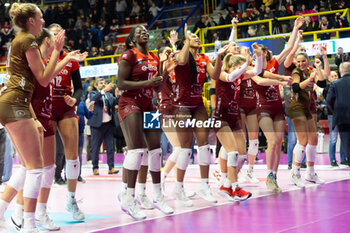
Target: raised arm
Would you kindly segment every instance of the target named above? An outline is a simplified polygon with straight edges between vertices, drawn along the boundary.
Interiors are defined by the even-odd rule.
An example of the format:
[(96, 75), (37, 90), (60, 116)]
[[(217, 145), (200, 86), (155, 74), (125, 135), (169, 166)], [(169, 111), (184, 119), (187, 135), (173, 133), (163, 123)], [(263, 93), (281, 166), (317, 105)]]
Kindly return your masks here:
[(321, 47), (321, 53), (323, 58), (324, 64), (324, 68), (323, 72), (324, 76), (330, 76), (330, 67), (327, 55), (327, 49), (325, 47)]
[(258, 85), (263, 86), (277, 85), (281, 85), (284, 86), (288, 84), (288, 82), (284, 81), (276, 80), (274, 79), (262, 78), (259, 76), (254, 76), (250, 78)]
[(184, 32), (186, 40), (184, 41), (184, 45), (180, 52), (176, 55), (176, 60), (178, 61), (178, 65), (184, 65), (188, 63), (189, 61), (189, 52), (191, 36), (190, 33), (187, 32), (187, 24), (185, 24), (185, 32)]
[(229, 38), (229, 42), (235, 42), (236, 37), (236, 33), (237, 29), (238, 19), (235, 17), (233, 17), (231, 21), (232, 25), (232, 28), (231, 33)]
[(221, 58), (223, 54), (225, 54), (229, 47), (229, 45), (226, 45), (218, 51), (216, 62), (214, 68), (212, 64), (213, 63), (208, 63), (206, 68), (210, 78), (213, 80), (217, 80), (221, 77), (220, 76), (222, 65), (222, 60)]
[(296, 40), (293, 47), (291, 51), (287, 57), (284, 63), (284, 66), (285, 68), (289, 68), (290, 67), (292, 63), (296, 52), (298, 48), (299, 43), (302, 39), (302, 32), (304, 31), (299, 30), (297, 36)]

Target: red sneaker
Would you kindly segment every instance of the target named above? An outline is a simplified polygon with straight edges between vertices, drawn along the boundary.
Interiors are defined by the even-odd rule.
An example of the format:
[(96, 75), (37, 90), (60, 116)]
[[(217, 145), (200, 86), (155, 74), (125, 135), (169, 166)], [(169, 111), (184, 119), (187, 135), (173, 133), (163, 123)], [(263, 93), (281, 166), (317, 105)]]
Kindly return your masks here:
[(232, 189), (233, 188), (227, 188), (222, 185), (221, 186), (219, 190), (219, 193), (226, 197), (227, 198), (231, 201), (236, 201), (235, 198), (235, 194)]
[(238, 186), (235, 188), (234, 195), (236, 200), (242, 201), (246, 200), (252, 196), (253, 195), (249, 192), (242, 189), (242, 188)]

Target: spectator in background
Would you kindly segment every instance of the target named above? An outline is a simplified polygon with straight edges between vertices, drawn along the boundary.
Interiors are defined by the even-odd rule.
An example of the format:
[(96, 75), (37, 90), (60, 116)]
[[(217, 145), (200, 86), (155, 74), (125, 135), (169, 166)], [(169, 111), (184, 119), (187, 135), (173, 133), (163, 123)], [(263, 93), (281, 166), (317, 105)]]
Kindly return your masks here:
[(315, 103), (317, 111), (317, 121), (322, 120), (327, 120), (328, 116), (327, 106), (325, 101), (324, 101), (322, 96), (321, 95), (317, 95), (317, 98)]
[(123, 53), (125, 49), (123, 45), (121, 44), (119, 44), (116, 49), (114, 54), (122, 54)]
[(338, 75), (340, 77), (339, 71), (339, 67), (342, 62), (350, 61), (349, 60), (349, 56), (348, 54), (344, 54), (343, 49), (342, 47), (339, 47), (335, 58), (335, 64), (337, 65)]
[(156, 5), (153, 1), (151, 4), (151, 7), (149, 9), (149, 13), (150, 11), (152, 16), (154, 19), (157, 15), (160, 10), (161, 12), (161, 9), (157, 6)]
[(158, 43), (157, 49), (161, 49), (160, 48), (169, 46), (169, 43), (165, 37), (164, 36), (159, 44)]
[[(337, 14), (336, 12), (334, 24), (334, 28), (340, 28), (349, 27), (349, 23), (347, 19), (344, 17), (338, 12)], [(348, 31), (340, 31), (339, 34), (339, 38), (345, 38), (350, 37), (350, 32)]]
[[(281, 17), (285, 17), (290, 16), (290, 15), (287, 10), (285, 6), (286, 5), (281, 5), (280, 11), (279, 9), (276, 13), (276, 17), (278, 18)], [(283, 20), (285, 21), (280, 21), (281, 26), (282, 30), (282, 33), (287, 33), (288, 31), (289, 25), (290, 27), (289, 20)]]
[(269, 33), (268, 29), (267, 29), (265, 24), (261, 24), (261, 26), (257, 33), (257, 36), (262, 37), (260, 36), (265, 36), (269, 35)]
[(1, 41), (1, 48), (12, 36), (13, 38), (12, 31), (13, 33), (13, 29), (12, 27), (7, 20), (6, 20), (2, 26), (0, 31)]
[[(207, 30), (207, 39), (208, 43), (212, 43), (216, 40), (213, 39), (213, 34), (216, 33), (216, 30)], [(217, 24), (214, 20), (214, 18), (210, 16), (206, 25), (207, 29), (208, 27), (212, 27), (217, 26)]]
[[(248, 25), (244, 26), (241, 26), (240, 28), (242, 36), (242, 38), (247, 38), (249, 37), (248, 32)], [(241, 22), (247, 22), (251, 21), (251, 19), (248, 15), (247, 12), (243, 12), (241, 20)]]
[(112, 24), (111, 22), (110, 30), (108, 35), (112, 40), (113, 43), (116, 43), (118, 30), (119, 30), (119, 24), (117, 19), (112, 19)]
[[(226, 36), (225, 29), (219, 29), (218, 32), (219, 36), (219, 40), (223, 40), (222, 41), (227, 39)], [(222, 15), (222, 13), (218, 13), (217, 15), (219, 20), (218, 26), (219, 24), (219, 26), (227, 24), (225, 22), (225, 20)]]
[(262, 20), (263, 19), (263, 15), (261, 14), (259, 10), (256, 9), (258, 8), (253, 8), (253, 11), (251, 15), (252, 21)]
[(201, 30), (201, 28), (205, 28), (206, 26), (205, 24), (206, 20), (204, 16), (202, 16), (199, 21), (197, 21), (193, 29), (192, 28), (192, 33), (195, 33), (199, 27)]
[[(327, 17), (323, 16), (321, 20), (321, 22), (319, 26), (319, 30), (327, 30), (332, 28), (328, 21)], [(329, 32), (325, 33), (323, 33), (320, 35), (320, 39), (323, 40), (329, 40), (330, 38), (331, 33)]]
[(246, 0), (238, 0), (238, 8), (241, 13), (245, 12), (246, 6)]
[(127, 8), (127, 4), (125, 0), (117, 0), (116, 5), (117, 18), (120, 24), (121, 25), (126, 24), (126, 18), (125, 13)]
[(250, 37), (254, 37), (257, 35), (256, 31), (257, 33), (257, 29), (255, 25), (250, 25), (248, 28), (248, 33)]
[[(225, 25), (227, 25), (231, 24), (232, 18), (232, 14), (230, 10), (229, 9), (225, 9)], [(225, 41), (226, 40), (228, 39), (231, 32), (231, 28), (226, 28), (224, 29), (225, 31), (225, 39), (226, 37)]]
[(134, 0), (133, 3), (132, 9), (130, 13), (130, 24), (134, 24), (136, 23), (136, 19), (134, 18), (139, 17), (141, 8), (140, 7), (137, 2), (138, 1)]
[(109, 36), (107, 35), (105, 35), (103, 40), (101, 44), (101, 46), (105, 51), (106, 49), (107, 46), (112, 46), (113, 44)]
[[(302, 27), (303, 32), (310, 32), (315, 30), (316, 28), (316, 24), (314, 21), (313, 23), (311, 19), (308, 15), (306, 18), (305, 16), (305, 22), (303, 26)], [(313, 35), (303, 35), (303, 39), (305, 42), (308, 41), (313, 41)]]

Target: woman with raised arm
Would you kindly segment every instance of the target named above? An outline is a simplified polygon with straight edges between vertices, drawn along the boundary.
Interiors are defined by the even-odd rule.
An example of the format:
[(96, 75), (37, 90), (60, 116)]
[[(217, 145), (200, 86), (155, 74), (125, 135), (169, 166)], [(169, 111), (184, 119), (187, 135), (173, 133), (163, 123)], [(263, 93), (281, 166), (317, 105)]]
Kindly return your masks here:
[(292, 180), (295, 185), (301, 188), (305, 186), (301, 179), (300, 171), (300, 167), (303, 157), (304, 150), (305, 152), (307, 160), (307, 169), (305, 179), (310, 182), (320, 184), (324, 183), (324, 181), (320, 179), (314, 169), (314, 164), (316, 155), (317, 139), (317, 126), (312, 114), (310, 107), (314, 83), (321, 87), (326, 87), (326, 82), (322, 70), (322, 62), (318, 59), (315, 60), (316, 71), (308, 69), (309, 61), (306, 53), (301, 52), (296, 55), (297, 68), (294, 69), (292, 73), (293, 81), (292, 88), (293, 92), (293, 96), (288, 113), (293, 123), (295, 130), (297, 139), (297, 143), (293, 151)]
[[(138, 26), (133, 28), (129, 35), (135, 47), (123, 53), (119, 61), (118, 82), (119, 89), (124, 91), (119, 101), (119, 118), (128, 149), (127, 155), (124, 160), (123, 171), (127, 175), (122, 177), (127, 179), (127, 192), (121, 192), (120, 198), (122, 210), (138, 221), (147, 217), (138, 207), (135, 200), (135, 187), (138, 171), (142, 164), (148, 165), (152, 177), (153, 185), (153, 205), (166, 214), (173, 214), (173, 209), (166, 204), (161, 191), (160, 176), (161, 160), (160, 135), (160, 130), (156, 129), (143, 129), (143, 112), (148, 111), (155, 111), (152, 103), (153, 89), (159, 92), (163, 83), (163, 78), (157, 75), (159, 66), (163, 67), (157, 56), (147, 50), (147, 46), (149, 37), (148, 31), (142, 26)], [(152, 117), (158, 117), (156, 112)]]
[[(282, 192), (277, 183), (277, 173), (280, 160), (282, 141), (284, 134), (284, 126), (285, 122), (284, 117), (284, 111), (279, 91), (278, 85), (265, 86), (255, 85), (255, 88), (259, 95), (257, 111), (259, 125), (268, 141), (268, 147), (266, 151), (268, 174), (266, 182), (267, 188), (277, 192)], [(278, 74), (279, 65), (284, 61), (292, 49), (296, 39), (299, 28), (304, 24), (304, 17), (298, 17), (295, 21), (293, 30), (290, 38), (286, 46), (278, 56), (272, 58), (270, 53), (264, 45), (260, 45), (263, 50), (263, 70), (276, 74)]]
[(24, 3), (22, 4), (15, 3), (11, 5), (10, 14), (14, 24), (21, 29), (12, 42), (7, 63), (8, 75), (5, 86), (1, 91), (0, 102), (0, 121), (5, 127), (10, 136), (15, 147), (19, 154), (22, 165), (16, 174), (11, 177), (0, 200), (0, 232), (10, 232), (6, 227), (3, 216), (10, 202), (21, 189), (23, 189), (24, 208), (23, 221), (21, 232), (39, 232), (35, 222), (35, 212), (37, 200), (41, 185), (43, 173), (43, 165), (42, 150), (40, 136), (44, 130), (41, 124), (37, 119), (32, 107), (30, 106), (36, 82), (43, 86), (47, 86), (59, 70), (58, 67), (60, 63), (57, 63), (59, 55), (64, 43), (64, 31), (60, 32), (55, 39), (51, 60), (45, 68), (43, 65), (39, 50), (38, 44), (35, 40), (35, 36), (42, 32), (42, 26), (44, 22), (41, 11), (35, 4)]

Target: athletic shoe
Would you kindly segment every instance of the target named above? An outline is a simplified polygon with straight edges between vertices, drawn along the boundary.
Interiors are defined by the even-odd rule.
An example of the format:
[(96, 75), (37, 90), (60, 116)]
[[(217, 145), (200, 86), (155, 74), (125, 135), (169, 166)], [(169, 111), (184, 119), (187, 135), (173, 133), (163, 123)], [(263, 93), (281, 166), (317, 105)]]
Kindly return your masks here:
[(331, 166), (334, 167), (339, 167), (339, 164), (338, 166), (337, 161), (333, 160), (335, 161), (331, 162)]
[(54, 183), (60, 185), (65, 185), (66, 183), (66, 181), (61, 177), (60, 176), (57, 180), (56, 178)]
[[(20, 224), (16, 223), (16, 222), (11, 215), (6, 222), (7, 223), (4, 223), (2, 222), (3, 218), (0, 219), (0, 232), (7, 232), (4, 230), (9, 228), (3, 228), (3, 226), (11, 228), (16, 230), (16, 232), (19, 232), (20, 231), (22, 226), (22, 221)], [(10, 230), (9, 232), (11, 232)]]
[(167, 197), (165, 190), (165, 181), (161, 180), (161, 191), (164, 197)]
[(224, 196), (230, 200), (228, 201), (235, 201), (237, 200), (233, 197), (235, 197), (235, 194), (230, 186), (230, 188), (227, 188), (222, 185), (219, 190), (219, 195), (220, 193), (223, 197)]
[(116, 170), (113, 168), (109, 170), (108, 173), (108, 174), (112, 175), (113, 174), (118, 174), (119, 172), (119, 170)]
[(82, 183), (86, 183), (85, 179), (83, 179), (80, 175), (77, 180), (77, 181)]
[(347, 160), (343, 160), (345, 161), (341, 161), (340, 164), (345, 166), (349, 166), (349, 164)]
[(53, 222), (47, 213), (43, 214), (45, 215), (35, 216), (35, 219), (36, 225), (41, 227), (47, 230), (52, 231), (56, 231), (60, 230), (60, 228), (57, 224)]
[(93, 169), (93, 175), (99, 175), (99, 170), (97, 169)]
[(301, 188), (305, 187), (305, 186), (301, 179), (301, 175), (299, 174), (295, 174), (293, 172), (291, 178), (293, 182), (297, 187)]
[(175, 211), (169, 206), (168, 206), (163, 195), (161, 194), (157, 196), (153, 201), (153, 203), (154, 207), (155, 207), (165, 214), (171, 214)]
[(237, 178), (238, 183), (243, 183), (247, 182), (247, 180), (243, 174), (242, 171), (240, 171), (237, 176), (238, 176), (238, 180)]
[(206, 186), (208, 187), (201, 187), (197, 193), (198, 195), (204, 199), (209, 202), (216, 203), (217, 203), (217, 201), (212, 195), (209, 185)]
[(246, 179), (250, 181), (250, 182), (255, 184), (259, 183), (259, 180), (256, 178), (253, 170), (248, 170), (247, 172)]
[(75, 199), (76, 198), (68, 198), (67, 201), (66, 206), (66, 210), (72, 213), (74, 219), (79, 221), (83, 221), (85, 218), (85, 216), (83, 212), (81, 211), (80, 210)]
[(275, 181), (275, 185), (276, 187), (274, 191), (277, 193), (281, 193), (282, 191), (282, 189), (278, 186), (277, 181), (277, 174), (274, 175)]
[(44, 233), (44, 231), (42, 231), (35, 227), (35, 228), (24, 229), (24, 228), (20, 230), (20, 233)]
[(141, 206), (142, 209), (146, 209), (148, 210), (153, 209), (153, 206), (151, 202), (148, 198), (146, 194), (138, 194), (137, 196), (136, 194), (136, 199), (137, 203)]
[(146, 218), (147, 216), (144, 214), (136, 203), (136, 202), (133, 196), (127, 195), (125, 195), (125, 198), (122, 198), (121, 207), (122, 211), (124, 212), (136, 220), (141, 220)]
[(292, 164), (288, 164), (288, 170), (291, 170), (292, 168)]
[(268, 176), (266, 182), (266, 184), (267, 188), (275, 192), (281, 192), (281, 190), (278, 185), (276, 179), (277, 178), (273, 175), (272, 171)]
[(192, 200), (191, 200), (186, 196), (183, 188), (180, 189), (176, 188), (174, 190), (174, 195), (176, 200), (180, 201), (180, 203), (187, 207), (189, 207), (193, 206), (193, 204)]
[(252, 196), (252, 193), (249, 192), (242, 189), (241, 187), (237, 186), (236, 187), (234, 191), (234, 195), (236, 200), (242, 201), (246, 200)]
[(318, 184), (322, 184), (326, 182), (325, 181), (319, 178), (317, 174), (318, 173), (314, 173), (314, 175), (312, 175), (308, 173), (306, 173), (305, 177), (305, 181), (306, 180), (310, 182)]
[(190, 190), (186, 190), (184, 191), (186, 196), (187, 197), (189, 198), (195, 196), (196, 194), (196, 192)]
[(300, 169), (301, 168), (307, 168), (307, 167), (306, 163), (301, 163)]
[(263, 163), (264, 160), (263, 159), (259, 159), (257, 155), (255, 161), (255, 162), (259, 163)]

